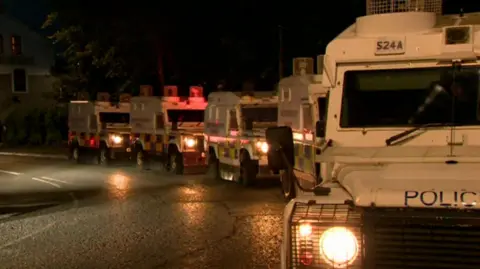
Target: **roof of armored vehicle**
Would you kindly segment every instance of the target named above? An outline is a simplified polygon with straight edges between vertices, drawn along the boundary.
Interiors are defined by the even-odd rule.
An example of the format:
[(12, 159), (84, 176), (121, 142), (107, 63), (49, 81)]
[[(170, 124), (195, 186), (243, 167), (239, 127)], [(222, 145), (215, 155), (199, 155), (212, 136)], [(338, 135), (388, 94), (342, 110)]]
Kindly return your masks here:
[[(423, 24), (428, 25), (424, 30), (423, 28), (420, 34), (427, 34), (440, 31), (444, 27), (451, 26), (474, 25), (480, 25), (480, 12), (472, 13), (466, 13), (461, 16), (457, 14), (441, 15), (436, 15), (432, 13), (418, 12), (409, 12), (407, 13), (394, 13), (370, 15), (357, 18), (356, 22), (351, 25), (338, 35), (335, 39), (356, 37), (363, 34), (358, 32), (365, 30), (360, 28), (363, 21), (370, 20), (370, 21), (377, 20), (381, 24), (388, 18), (391, 18), (392, 25), (395, 25), (395, 31), (392, 31), (392, 34), (398, 34), (398, 30), (405, 26), (394, 22), (397, 17), (404, 16), (411, 16), (411, 20), (419, 19), (418, 24)], [(411, 32), (407, 30), (401, 34), (419, 34), (416, 30)], [(372, 29), (372, 36), (375, 36), (375, 29)], [(379, 29), (385, 25), (378, 25)], [(430, 16), (431, 23), (428, 20), (428, 16)], [(380, 34), (380, 35), (387, 34), (389, 32)]]
[(291, 76), (283, 78), (280, 80), (279, 85), (280, 87), (285, 86), (283, 87), (293, 86), (297, 86), (300, 84), (307, 86), (314, 83), (321, 83), (322, 76), (321, 75), (317, 75), (305, 74), (307, 75), (299, 76)]

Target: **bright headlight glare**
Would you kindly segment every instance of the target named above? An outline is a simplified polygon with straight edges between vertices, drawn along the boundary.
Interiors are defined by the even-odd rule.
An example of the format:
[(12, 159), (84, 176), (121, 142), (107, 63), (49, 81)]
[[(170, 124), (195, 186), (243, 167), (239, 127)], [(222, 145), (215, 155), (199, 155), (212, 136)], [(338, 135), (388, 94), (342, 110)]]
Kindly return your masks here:
[(111, 140), (114, 142), (112, 143), (119, 144), (123, 141), (123, 138), (120, 136), (116, 135), (112, 135), (111, 138)]
[(352, 263), (355, 259), (358, 253), (358, 248), (359, 248), (357, 239), (351, 231), (344, 227), (333, 227), (326, 230), (322, 235), (319, 242), (320, 250), (320, 254), (323, 259), (332, 266), (336, 268), (342, 268), (346, 267)]
[(301, 224), (299, 227), (299, 232), (300, 236), (305, 237), (310, 236), (312, 233), (312, 226), (310, 224), (306, 223), (305, 224)]
[(257, 149), (263, 153), (268, 153), (269, 147), (269, 145), (265, 142), (258, 141), (256, 144)]
[(185, 138), (184, 141), (186, 146), (189, 147), (194, 147), (196, 143), (196, 141), (192, 138)]

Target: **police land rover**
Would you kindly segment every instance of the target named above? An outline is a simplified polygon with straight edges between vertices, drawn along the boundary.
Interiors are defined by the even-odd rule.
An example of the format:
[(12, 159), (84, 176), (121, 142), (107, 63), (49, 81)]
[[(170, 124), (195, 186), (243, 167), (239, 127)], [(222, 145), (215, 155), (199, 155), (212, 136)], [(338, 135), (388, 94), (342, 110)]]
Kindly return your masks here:
[[(293, 61), (294, 70), (293, 75), (282, 79), (279, 83), (279, 90), (278, 121), (277, 126), (288, 126), (292, 131), (294, 164), (291, 169), (281, 169), (279, 171), (283, 197), (287, 200), (291, 199), (295, 197), (297, 188), (295, 180), (302, 181), (302, 184), (310, 184), (318, 182), (321, 178), (321, 171), (323, 166), (315, 160), (316, 152), (321, 150), (325, 144), (324, 135), (325, 131), (319, 132), (315, 132), (315, 124), (321, 120), (324, 121), (326, 114), (326, 102), (328, 93), (328, 89), (322, 86), (321, 77), (323, 59), (323, 55), (317, 56), (317, 74), (314, 74), (313, 69), (314, 62), (313, 58), (295, 58)], [(282, 133), (285, 128), (271, 127), (266, 130), (266, 135), (267, 143), (271, 144), (271, 140), (280, 142), (278, 132)], [(268, 161), (270, 166), (271, 162), (277, 163), (282, 161), (282, 156), (283, 152), (273, 150), (268, 152)], [(275, 164), (272, 170), (276, 171)]]
[[(322, 183), (301, 193), (286, 206), (284, 213), (284, 237), (281, 249), (282, 268), (366, 268), (370, 269), (415, 268), (480, 268), (480, 214), (478, 202), (480, 198), (480, 117), (479, 113), (480, 49), (480, 13), (442, 15), (441, 1), (367, 1), (367, 16), (359, 18), (328, 45), (324, 59), (323, 85), (330, 88), (327, 117), (324, 126), (329, 146), (315, 157), (327, 166)], [(292, 152), (287, 151), (284, 166), (292, 166)], [(284, 127), (286, 136), (293, 136)]]

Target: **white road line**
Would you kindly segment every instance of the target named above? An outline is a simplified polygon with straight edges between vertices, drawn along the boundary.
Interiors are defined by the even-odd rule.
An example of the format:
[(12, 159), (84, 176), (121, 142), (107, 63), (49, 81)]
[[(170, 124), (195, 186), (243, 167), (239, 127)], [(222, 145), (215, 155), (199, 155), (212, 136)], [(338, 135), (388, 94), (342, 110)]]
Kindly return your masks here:
[(65, 184), (74, 184), (66, 181), (61, 180), (48, 177), (42, 176), (41, 179), (48, 180), (48, 181), (52, 181)]
[(19, 238), (15, 240), (13, 240), (2, 245), (0, 245), (0, 250), (3, 249), (4, 249), (13, 245), (29, 238), (31, 238), (38, 234), (39, 234), (44, 231), (53, 226), (57, 222), (53, 222), (31, 233)]
[(44, 183), (51, 185), (57, 188), (61, 188), (61, 186), (55, 183), (49, 181), (34, 177), (32, 177), (32, 181), (33, 180)]
[(17, 176), (21, 175), (23, 173), (13, 172), (15, 171), (0, 170), (0, 173), (4, 173)]

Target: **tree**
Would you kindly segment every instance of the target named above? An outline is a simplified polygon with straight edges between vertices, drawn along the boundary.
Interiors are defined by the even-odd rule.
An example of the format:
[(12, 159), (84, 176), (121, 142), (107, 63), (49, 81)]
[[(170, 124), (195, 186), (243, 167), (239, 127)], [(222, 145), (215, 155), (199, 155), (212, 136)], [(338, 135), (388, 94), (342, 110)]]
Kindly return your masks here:
[[(68, 6), (64, 6), (61, 1), (51, 0), (55, 11), (50, 14), (44, 24), (43, 28), (51, 28), (57, 26), (55, 31), (50, 37), (63, 51), (61, 55), (65, 60), (64, 74), (60, 78), (63, 91), (70, 95), (83, 90), (90, 92), (92, 97), (99, 91), (107, 91), (111, 93), (131, 90), (130, 85), (140, 84), (152, 79), (158, 81), (162, 73), (157, 72), (162, 69), (164, 51), (163, 40), (159, 37), (164, 33), (157, 27), (152, 27), (151, 21), (154, 17), (149, 17), (142, 14), (129, 11), (126, 5), (115, 8), (115, 12), (107, 10), (93, 9), (93, 1), (69, 1)], [(104, 3), (107, 8), (108, 3)]]

